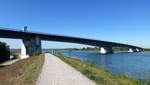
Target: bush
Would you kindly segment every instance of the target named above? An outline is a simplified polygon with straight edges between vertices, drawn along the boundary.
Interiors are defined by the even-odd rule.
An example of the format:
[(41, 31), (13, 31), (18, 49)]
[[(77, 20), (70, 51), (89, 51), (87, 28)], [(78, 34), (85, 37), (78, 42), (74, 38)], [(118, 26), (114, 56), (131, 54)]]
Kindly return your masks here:
[(5, 44), (7, 43), (0, 42), (0, 63), (4, 62), (5, 61), (9, 60), (10, 56), (10, 50), (8, 45)]
[(36, 52), (31, 55), (33, 56), (38, 56), (42, 53), (40, 52)]
[(11, 56), (13, 56), (12, 60), (13, 59), (18, 59), (19, 56), (15, 53), (10, 53)]

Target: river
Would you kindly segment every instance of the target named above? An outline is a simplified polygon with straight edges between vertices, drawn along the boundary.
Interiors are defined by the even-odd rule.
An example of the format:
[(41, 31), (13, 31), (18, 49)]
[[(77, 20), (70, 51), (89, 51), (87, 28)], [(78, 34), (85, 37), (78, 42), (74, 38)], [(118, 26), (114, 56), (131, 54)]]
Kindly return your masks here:
[(66, 56), (72, 57), (73, 58), (80, 59), (80, 60), (90, 64), (96, 64), (98, 66), (106, 68), (106, 69), (115, 74), (120, 74), (118, 75), (126, 74), (131, 77), (135, 79), (150, 79), (150, 52), (136, 52), (132, 53), (124, 52), (116, 52), (112, 54), (107, 54), (105, 55), (101, 54), (97, 51), (56, 51), (57, 53), (61, 53), (65, 55)]

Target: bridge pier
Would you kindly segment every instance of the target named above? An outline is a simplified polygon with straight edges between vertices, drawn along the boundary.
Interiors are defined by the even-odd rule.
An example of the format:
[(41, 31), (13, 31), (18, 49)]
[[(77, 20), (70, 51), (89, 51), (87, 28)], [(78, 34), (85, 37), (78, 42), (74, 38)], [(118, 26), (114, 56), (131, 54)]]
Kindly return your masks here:
[(103, 54), (109, 54), (113, 53), (112, 47), (101, 47), (100, 53)]
[(136, 48), (136, 52), (141, 52), (140, 49)]
[(144, 49), (139, 49), (139, 52), (144, 52)]
[(129, 51), (127, 52), (139, 52), (139, 49), (135, 48), (129, 48)]
[(139, 48), (135, 49), (138, 51), (136, 52), (143, 52), (143, 49), (138, 49)]
[(23, 39), (22, 44), (21, 51), (21, 55), (20, 59), (28, 58), (28, 57), (33, 55), (35, 53), (41, 53), (41, 39), (38, 37), (33, 37), (35, 38), (27, 39)]

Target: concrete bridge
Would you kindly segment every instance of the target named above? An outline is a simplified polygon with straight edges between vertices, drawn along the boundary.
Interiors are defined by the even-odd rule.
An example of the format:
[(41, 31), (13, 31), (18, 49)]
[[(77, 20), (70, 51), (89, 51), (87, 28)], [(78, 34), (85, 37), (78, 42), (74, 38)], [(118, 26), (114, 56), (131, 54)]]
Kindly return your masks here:
[(22, 42), (21, 53), (21, 58), (25, 58), (30, 56), (34, 53), (42, 52), (41, 51), (41, 40), (53, 41), (66, 42), (82, 44), (94, 46), (100, 47), (101, 48), (100, 53), (104, 54), (113, 53), (112, 47), (125, 47), (129, 48), (129, 52), (138, 52), (143, 51), (143, 48), (135, 46), (124, 44), (112, 42), (98, 40), (82, 38), (66, 36), (59, 35), (47, 34), (35, 32), (31, 32), (27, 31), (27, 27), (24, 27), (23, 30), (14, 30), (0, 27), (0, 38), (9, 38), (18, 39), (22, 39), (23, 43)]

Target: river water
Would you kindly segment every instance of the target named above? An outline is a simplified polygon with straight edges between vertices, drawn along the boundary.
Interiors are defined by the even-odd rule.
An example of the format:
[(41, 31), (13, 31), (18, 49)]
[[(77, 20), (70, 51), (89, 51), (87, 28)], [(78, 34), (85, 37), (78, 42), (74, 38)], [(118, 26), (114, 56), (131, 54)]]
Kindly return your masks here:
[(124, 52), (116, 52), (112, 54), (107, 54), (105, 55), (101, 54), (97, 51), (70, 51), (72, 52), (68, 51), (56, 51), (57, 53), (61, 53), (65, 55), (66, 56), (82, 60), (83, 61), (90, 64), (96, 64), (98, 66), (106, 68), (106, 69), (115, 74), (126, 74), (135, 79), (150, 79), (150, 52), (136, 52), (132, 53)]

